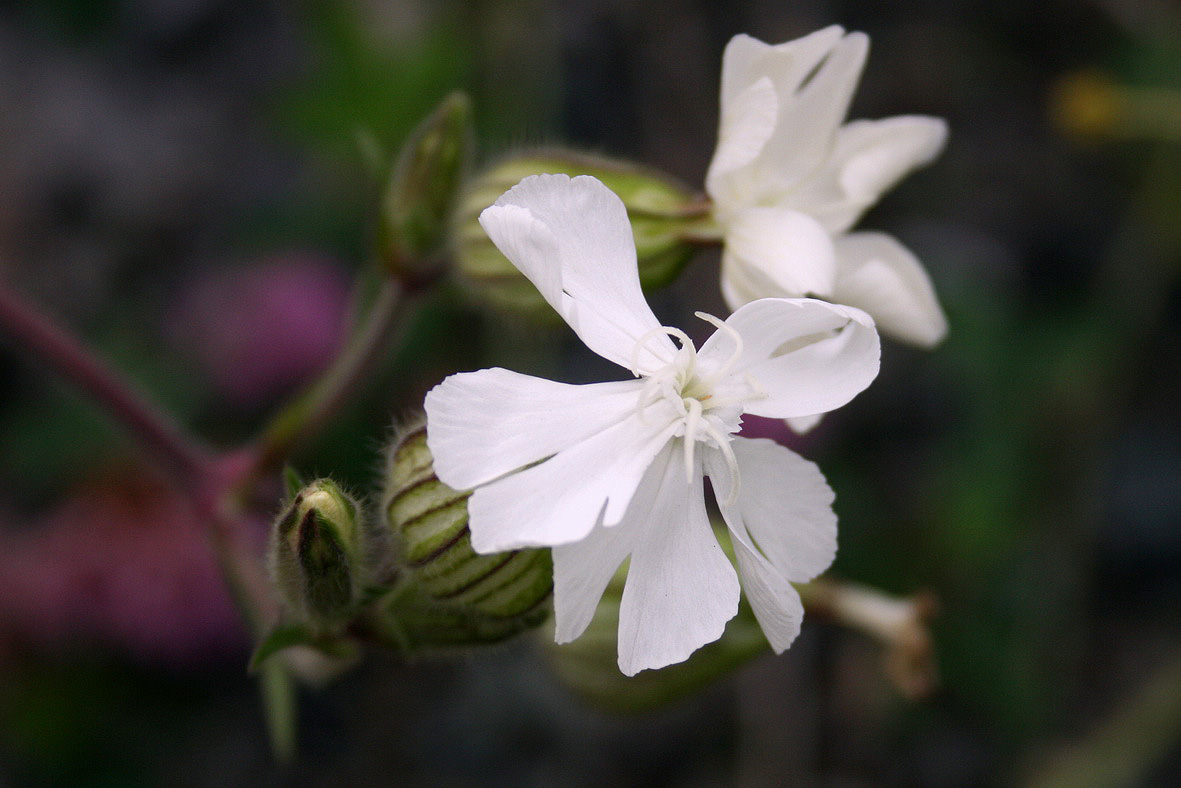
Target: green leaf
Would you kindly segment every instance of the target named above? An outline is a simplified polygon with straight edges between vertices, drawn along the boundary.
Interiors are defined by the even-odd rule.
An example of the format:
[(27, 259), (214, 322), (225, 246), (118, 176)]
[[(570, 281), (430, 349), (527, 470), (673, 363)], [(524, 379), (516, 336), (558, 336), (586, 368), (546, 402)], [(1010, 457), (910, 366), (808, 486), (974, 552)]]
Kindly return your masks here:
[(279, 624), (260, 643), (256, 648), (249, 663), (249, 670), (254, 673), (274, 654), (284, 649), (297, 645), (304, 645), (315, 646), (314, 639), (306, 627), (300, 624)]
[(305, 485), (298, 472), (290, 465), (285, 465), (283, 469), (283, 477), (287, 496), (287, 500), (294, 500), (295, 496), (302, 490)]

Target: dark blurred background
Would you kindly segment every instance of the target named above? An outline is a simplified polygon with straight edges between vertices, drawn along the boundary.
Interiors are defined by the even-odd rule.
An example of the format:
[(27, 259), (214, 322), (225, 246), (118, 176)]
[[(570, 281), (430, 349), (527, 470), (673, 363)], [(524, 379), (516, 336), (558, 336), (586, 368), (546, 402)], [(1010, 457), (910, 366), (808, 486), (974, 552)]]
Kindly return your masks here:
[[(184, 422), (221, 446), (247, 439), (266, 413), (329, 360), (340, 341), (352, 276), (368, 262), (378, 184), (368, 161), (388, 151), (451, 89), (472, 93), (482, 159), (559, 141), (644, 162), (700, 186), (715, 140), (720, 53), (736, 32), (779, 43), (835, 22), (870, 34), (873, 49), (850, 117), (922, 113), (948, 118), (951, 144), (936, 163), (906, 180), (860, 223), (896, 234), (925, 261), (950, 318), (950, 338), (931, 354), (887, 343), (880, 380), (803, 443), (835, 487), (842, 532), (834, 574), (902, 594), (929, 589), (941, 601), (934, 627), (942, 686), (927, 700), (905, 701), (884, 676), (879, 648), (862, 635), (813, 619), (787, 655), (761, 659), (701, 695), (648, 715), (620, 717), (588, 708), (561, 689), (528, 642), (450, 662), (408, 665), (376, 652), (340, 678), (302, 694), (300, 757), (287, 769), (273, 765), (254, 683), (243, 671), (250, 646), (219, 583), (198, 524), (98, 411), (0, 339), (0, 785), (387, 785), (920, 786), (1181, 785), (1181, 714), (1149, 713), (1181, 692), (1181, 333), (1181, 10), (1165, 0), (832, 2), (409, 1), (47, 0), (0, 3), (0, 277), (60, 318)], [(420, 308), (380, 381), (297, 464), (370, 490), (388, 425), (446, 373), (507, 359), (503, 331), (445, 288)], [(715, 255), (701, 254), (656, 307), (677, 314), (718, 306)], [(1092, 782), (1051, 782), (1072, 752)]]

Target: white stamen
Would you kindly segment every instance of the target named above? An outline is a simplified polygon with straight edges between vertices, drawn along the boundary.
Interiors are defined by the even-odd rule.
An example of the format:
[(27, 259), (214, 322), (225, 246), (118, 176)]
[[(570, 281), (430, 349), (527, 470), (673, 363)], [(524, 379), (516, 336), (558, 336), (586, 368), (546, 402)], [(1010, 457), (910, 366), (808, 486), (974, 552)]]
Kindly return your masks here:
[(742, 356), (744, 349), (744, 341), (741, 335), (736, 329), (715, 316), (710, 314), (698, 311), (695, 316), (713, 325), (717, 329), (725, 333), (735, 344), (735, 348), (727, 359), (717, 371), (707, 379), (700, 382), (702, 387), (706, 390), (710, 390), (728, 374), (733, 366)]
[(695, 354), (695, 347), (689, 337), (681, 330), (673, 327), (659, 326), (647, 332), (638, 339), (630, 360), (630, 371), (637, 377), (641, 376), (639, 369), (639, 356), (644, 351), (649, 340), (654, 336), (664, 334), (675, 338), (680, 341), (682, 349), (686, 347), (692, 348)]
[(704, 423), (706, 432), (714, 441), (726, 460), (730, 475), (730, 490), (724, 506), (733, 506), (738, 499), (740, 484), (740, 478), (739, 467), (728, 436), (722, 435), (708, 420)]
[[(662, 326), (650, 330), (638, 339), (630, 360), (633, 374), (645, 378), (637, 400), (636, 413), (646, 423), (648, 407), (663, 400), (673, 407), (682, 421), (683, 457), (687, 483), (691, 483), (694, 477), (697, 441), (707, 439), (717, 447), (725, 459), (730, 475), (730, 488), (725, 505), (730, 506), (737, 502), (740, 482), (738, 464), (730, 443), (730, 437), (718, 415), (706, 415), (706, 411), (741, 404), (753, 398), (766, 397), (766, 391), (748, 374), (744, 378), (752, 393), (739, 396), (717, 397), (712, 389), (729, 374), (742, 357), (744, 349), (743, 338), (736, 329), (709, 313), (697, 312), (697, 317), (706, 320), (733, 340), (734, 348), (722, 365), (706, 378), (696, 377), (697, 350), (693, 342), (683, 331), (672, 327)], [(640, 358), (652, 337), (659, 335), (669, 336), (681, 343), (674, 357), (652, 373), (644, 376), (639, 370)]]

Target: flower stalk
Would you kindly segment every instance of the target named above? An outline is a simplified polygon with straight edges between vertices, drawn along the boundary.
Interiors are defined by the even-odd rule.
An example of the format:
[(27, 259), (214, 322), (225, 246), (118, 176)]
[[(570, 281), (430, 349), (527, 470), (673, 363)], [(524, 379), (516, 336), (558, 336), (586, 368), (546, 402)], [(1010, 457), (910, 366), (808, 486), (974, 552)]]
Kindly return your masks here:
[(391, 277), (384, 277), (372, 302), (345, 347), (326, 371), (274, 417), (262, 433), (256, 444), (254, 466), (243, 480), (239, 493), (253, 489), (258, 480), (272, 473), (297, 449), (310, 441), (324, 429), (341, 407), (357, 390), (389, 345), (406, 291), (401, 283)]
[(143, 450), (169, 470), (171, 478), (190, 494), (199, 487), (208, 474), (213, 455), (196, 438), (186, 433), (116, 372), (112, 370), (46, 314), (23, 299), (4, 282), (0, 282), (0, 328), (12, 338), (14, 347), (19, 348), (43, 362), (87, 395), (126, 430)]
[(275, 606), (262, 570), (244, 536), (247, 526), (244, 515), (227, 507), (223, 494), (232, 480), (215, 454), (190, 435), (51, 318), (16, 294), (6, 283), (0, 282), (0, 328), (14, 340), (14, 344), (50, 367), (88, 397), (127, 432), (137, 445), (166, 472), (168, 477), (188, 498), (199, 518), (209, 524), (209, 537), (222, 575), (242, 617), (252, 632), (258, 633), (274, 615)]
[(827, 617), (849, 628), (861, 631), (880, 643), (885, 649), (886, 672), (906, 698), (917, 699), (928, 696), (938, 685), (937, 667), (934, 658), (934, 646), (929, 628), (929, 620), (937, 613), (937, 602), (931, 594), (922, 593), (906, 598), (895, 597), (868, 586), (825, 578), (797, 588), (808, 613)]

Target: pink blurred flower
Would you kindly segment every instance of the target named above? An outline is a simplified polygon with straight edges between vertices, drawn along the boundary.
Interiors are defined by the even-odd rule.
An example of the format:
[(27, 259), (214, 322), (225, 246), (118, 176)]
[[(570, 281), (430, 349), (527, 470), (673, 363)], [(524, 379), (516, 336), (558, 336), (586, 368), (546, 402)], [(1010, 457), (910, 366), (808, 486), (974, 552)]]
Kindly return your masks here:
[(218, 395), (237, 407), (253, 408), (284, 394), (326, 366), (343, 339), (344, 317), (348, 301), (348, 281), (340, 268), (322, 257), (295, 254), (268, 260), (251, 266), (209, 272), (182, 296), (169, 331), (173, 337), (196, 361)]
[(4, 578), (4, 593), (0, 595), (0, 652), (17, 645), (35, 649), (56, 649), (69, 645), (114, 645), (145, 661), (187, 664), (229, 654), (239, 656), (248, 644), (201, 528), (185, 500), (169, 490), (137, 477), (84, 486), (57, 507), (37, 527), (18, 533), (0, 532), (0, 577)]

